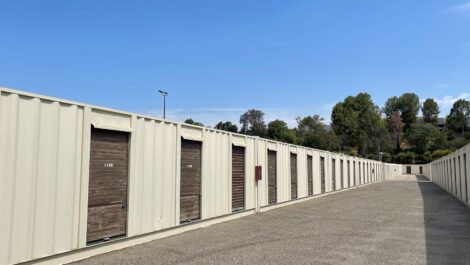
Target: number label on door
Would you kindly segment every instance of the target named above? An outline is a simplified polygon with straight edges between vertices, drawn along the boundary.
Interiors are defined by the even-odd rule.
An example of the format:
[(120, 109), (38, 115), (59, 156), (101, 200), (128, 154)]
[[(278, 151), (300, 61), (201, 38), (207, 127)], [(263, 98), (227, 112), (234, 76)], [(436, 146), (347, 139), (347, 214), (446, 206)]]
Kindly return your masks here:
[(112, 163), (104, 163), (104, 167), (107, 168), (113, 168), (114, 166), (114, 164)]

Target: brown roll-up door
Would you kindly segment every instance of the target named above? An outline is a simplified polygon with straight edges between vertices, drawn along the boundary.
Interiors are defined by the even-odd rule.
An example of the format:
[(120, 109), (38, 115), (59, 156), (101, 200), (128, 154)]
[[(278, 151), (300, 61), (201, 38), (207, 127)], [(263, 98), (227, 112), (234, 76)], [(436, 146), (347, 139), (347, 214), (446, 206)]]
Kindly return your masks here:
[(87, 243), (103, 240), (108, 240), (115, 237), (125, 236), (127, 223), (127, 197), (128, 175), (129, 143), (129, 134), (124, 132), (111, 131), (92, 128), (91, 133), (90, 156), (89, 188), (88, 199), (87, 239)]
[(465, 181), (464, 183), (465, 185), (465, 202), (469, 203), (468, 202), (468, 184), (467, 167), (467, 154), (463, 154), (463, 169)]
[(331, 177), (332, 175), (332, 191), (335, 191), (336, 189), (336, 160), (334, 159), (332, 159), (332, 169), (331, 173), (332, 171)]
[(192, 221), (200, 219), (201, 197), (201, 165), (202, 143), (197, 141), (192, 141), (183, 139), (181, 143), (181, 164), (180, 166), (181, 170), (180, 191), (180, 223)]
[(313, 167), (312, 162), (313, 164), (312, 156), (308, 155), (307, 158), (307, 167), (308, 185), (308, 195), (311, 196), (313, 195)]
[(277, 155), (276, 151), (268, 150), (268, 204), (272, 204), (277, 202), (277, 162), (276, 155)]
[(467, 166), (467, 158), (466, 154), (463, 154), (463, 161), (464, 173), (464, 177), (465, 191), (466, 197), (465, 202), (469, 203), (468, 202), (468, 185), (467, 187), (468, 183)]
[(340, 163), (340, 189), (343, 189), (344, 187), (344, 162), (341, 158)]
[(291, 152), (290, 159), (290, 165), (291, 171), (290, 169), (291, 175), (291, 199), (294, 199), (298, 197), (297, 194), (297, 155), (292, 153)]
[(245, 206), (245, 147), (232, 146), (232, 211), (244, 210)]
[(347, 164), (347, 180), (346, 184), (349, 189), (350, 186), (350, 176), (351, 178), (350, 171), (350, 162), (348, 159)]
[(324, 157), (320, 157), (320, 169), (321, 185), (321, 193), (324, 193), (325, 191), (325, 159)]
[(356, 186), (356, 163), (357, 162), (353, 161), (353, 186)]

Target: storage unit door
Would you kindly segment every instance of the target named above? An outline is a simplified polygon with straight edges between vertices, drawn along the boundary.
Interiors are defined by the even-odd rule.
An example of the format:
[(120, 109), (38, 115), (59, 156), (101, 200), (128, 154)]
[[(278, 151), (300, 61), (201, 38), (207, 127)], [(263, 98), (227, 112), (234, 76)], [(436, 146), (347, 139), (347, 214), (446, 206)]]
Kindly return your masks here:
[(200, 219), (201, 197), (201, 165), (202, 143), (197, 141), (192, 141), (183, 139), (181, 143), (180, 188), (180, 223), (182, 223)]
[(326, 158), (322, 157), (320, 159), (320, 168), (321, 184), (321, 193), (324, 193), (325, 191), (325, 159)]
[(344, 187), (344, 162), (341, 158), (340, 163), (340, 189), (343, 189)]
[(332, 169), (331, 173), (332, 171), (331, 177), (332, 175), (332, 190), (335, 191), (336, 189), (336, 160), (334, 159), (332, 159)]
[(276, 155), (276, 151), (274, 151), (268, 150), (268, 204), (272, 204), (277, 202), (277, 166)]
[(356, 163), (357, 162), (353, 161), (353, 181), (352, 186), (356, 186)]
[(312, 156), (307, 156), (307, 165), (308, 187), (308, 195), (311, 196), (313, 195), (313, 169), (312, 160)]
[(290, 165), (291, 171), (290, 169), (291, 177), (291, 199), (294, 199), (298, 197), (297, 194), (297, 155), (291, 153), (290, 158)]
[(129, 147), (129, 135), (128, 133), (96, 129), (92, 128), (91, 134), (90, 157), (89, 187), (88, 202), (87, 237), (87, 243), (102, 240), (108, 240), (114, 237), (125, 236), (127, 223), (127, 197), (128, 175)]
[(232, 149), (232, 211), (243, 210), (245, 206), (245, 148), (241, 147), (233, 146)]
[(407, 174), (411, 174), (411, 166), (407, 166), (406, 168), (406, 172)]

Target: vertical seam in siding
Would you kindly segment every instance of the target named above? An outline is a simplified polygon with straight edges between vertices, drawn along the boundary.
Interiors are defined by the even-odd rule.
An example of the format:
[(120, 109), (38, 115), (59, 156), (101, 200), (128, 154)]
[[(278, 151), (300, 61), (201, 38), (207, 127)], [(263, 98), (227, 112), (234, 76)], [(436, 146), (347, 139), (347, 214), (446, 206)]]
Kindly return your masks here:
[[(232, 172), (232, 162), (233, 150), (232, 135), (231, 133), (227, 135), (229, 139), (228, 142), (228, 147), (229, 153), (227, 159), (228, 161), (227, 172), (226, 172), (229, 179), (227, 184), (228, 196), (227, 206), (228, 212), (232, 212), (232, 200), (233, 202), (232, 193), (232, 177), (233, 179)], [(246, 204), (246, 194), (245, 195), (245, 206)], [(245, 193), (246, 193), (246, 189), (245, 188)]]
[(14, 125), (15, 130), (13, 136), (14, 134), (14, 154), (12, 154), (13, 160), (14, 158), (13, 164), (14, 166), (12, 172), (13, 179), (12, 184), (12, 189), (13, 191), (11, 195), (12, 196), (11, 200), (10, 221), (10, 227), (11, 227), (9, 235), (9, 241), (8, 239), (9, 245), (8, 258), (6, 259), (10, 262), (12, 259), (12, 245), (14, 221), (15, 203), (15, 192), (14, 194), (16, 183), (16, 176), (17, 170), (16, 170), (18, 158), (17, 159), (18, 147), (18, 143), (19, 111), (20, 107), (19, 106), (19, 97), (17, 94), (15, 98), (16, 104), (16, 112), (15, 127)]
[(176, 174), (175, 183), (174, 190), (175, 188), (175, 193), (174, 200), (175, 198), (174, 212), (173, 217), (174, 215), (174, 226), (177, 226), (180, 222), (180, 202), (181, 170), (180, 166), (181, 162), (181, 124), (177, 124), (176, 143), (176, 151), (175, 155), (176, 157), (175, 170)]
[[(54, 178), (54, 192), (53, 199), (54, 205), (53, 222), (53, 226), (51, 227), (56, 228), (57, 211), (58, 206), (57, 205), (58, 182), (57, 178)], [(57, 109), (57, 139), (60, 139), (61, 136), (60, 131), (61, 107), (60, 103), (57, 103), (56, 107)], [(60, 145), (58, 141), (57, 144), (56, 149), (54, 154), (55, 156), (55, 174), (53, 175), (57, 176), (59, 171), (59, 155)], [(55, 253), (56, 247), (56, 243), (55, 239), (56, 235), (56, 229), (53, 229), (52, 242), (51, 240), (53, 252)]]
[(82, 155), (83, 139), (82, 137), (84, 128), (83, 123), (83, 108), (75, 105), (76, 117), (75, 124), (76, 128), (75, 137), (75, 146), (74, 155), (75, 153), (74, 170), (75, 173), (74, 178), (74, 187), (73, 206), (74, 204), (72, 223), (72, 236), (71, 249), (78, 248), (79, 246), (79, 237), (80, 203), (80, 193), (81, 195), (80, 187), (82, 171), (81, 164)]
[(81, 159), (80, 190), (79, 215), (79, 226), (78, 243), (78, 247), (85, 247), (86, 245), (87, 224), (88, 206), (88, 194), (89, 172), (89, 164), (90, 138), (90, 121), (91, 109), (88, 107), (83, 108), (82, 130)]
[[(151, 230), (153, 231), (158, 230), (161, 223), (161, 219), (157, 224), (157, 219), (160, 219), (159, 214), (156, 209), (158, 204), (161, 200), (156, 200), (157, 197), (161, 196), (161, 193), (157, 195), (157, 181), (158, 175), (164, 175), (162, 174), (158, 174), (157, 162), (156, 159), (158, 156), (157, 150), (158, 146), (158, 135), (157, 131), (158, 125), (156, 121), (152, 119), (152, 124), (151, 128), (153, 132), (152, 139), (153, 137), (152, 159), (153, 157), (152, 166), (152, 185), (151, 189), (152, 193), (151, 210)], [(163, 153), (165, 153), (165, 148), (166, 147), (162, 146)], [(162, 133), (163, 135), (165, 130), (163, 126)], [(163, 171), (163, 165), (161, 169)]]
[(35, 248), (34, 244), (35, 240), (35, 223), (37, 211), (36, 211), (38, 199), (37, 198), (38, 194), (37, 193), (37, 186), (39, 155), (39, 143), (41, 135), (40, 127), (42, 115), (41, 117), (41, 100), (37, 98), (38, 102), (38, 106), (36, 124), (36, 131), (37, 129), (35, 144), (33, 149), (34, 151), (34, 162), (32, 179), (31, 192), (30, 213), (31, 219), (29, 225), (29, 238), (30, 238), (28, 243), (30, 248), (30, 257), (34, 257), (34, 252)]

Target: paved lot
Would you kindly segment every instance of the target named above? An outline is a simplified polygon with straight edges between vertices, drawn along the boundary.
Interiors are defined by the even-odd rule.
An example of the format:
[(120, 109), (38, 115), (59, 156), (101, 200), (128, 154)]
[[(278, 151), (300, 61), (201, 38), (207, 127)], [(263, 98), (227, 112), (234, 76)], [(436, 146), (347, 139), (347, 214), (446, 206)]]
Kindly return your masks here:
[(414, 178), (401, 177), (394, 180), (371, 185), (361, 188), (324, 197), (227, 222), (216, 225), (91, 258), (75, 263), (81, 265), (94, 264), (362, 264), (470, 264), (470, 210), (432, 183), (419, 181)]

